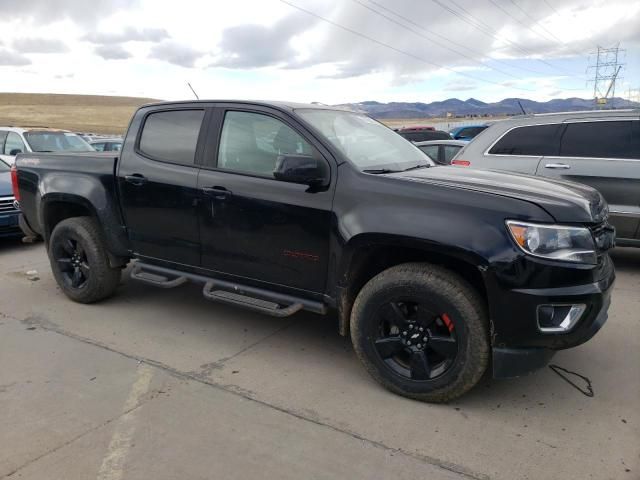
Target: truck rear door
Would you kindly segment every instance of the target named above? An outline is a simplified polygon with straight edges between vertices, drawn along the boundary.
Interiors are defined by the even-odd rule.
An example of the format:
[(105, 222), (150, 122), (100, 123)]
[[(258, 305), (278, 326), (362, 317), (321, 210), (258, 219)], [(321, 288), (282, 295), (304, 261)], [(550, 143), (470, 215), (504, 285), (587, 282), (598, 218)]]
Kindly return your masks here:
[(197, 205), (198, 199), (197, 185), (199, 168), (197, 158), (201, 151), (199, 140), (206, 112), (203, 107), (175, 106), (161, 110), (151, 109), (139, 111), (128, 132), (136, 132), (131, 139), (128, 135), (122, 150), (118, 170), (118, 182), (123, 213), (134, 253), (141, 256), (196, 266), (200, 264), (200, 248)]

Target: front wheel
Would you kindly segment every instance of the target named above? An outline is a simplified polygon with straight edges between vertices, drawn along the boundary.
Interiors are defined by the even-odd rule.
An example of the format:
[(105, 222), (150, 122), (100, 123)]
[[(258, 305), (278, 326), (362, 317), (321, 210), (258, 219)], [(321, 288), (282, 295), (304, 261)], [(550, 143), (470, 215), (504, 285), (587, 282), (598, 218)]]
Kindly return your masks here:
[(356, 353), (370, 374), (389, 390), (404, 396), (430, 402), (447, 402), (464, 394), (479, 381), (487, 367), (489, 358), (489, 334), (486, 308), (477, 292), (464, 280), (456, 274), (443, 268), (428, 264), (410, 263), (396, 266), (384, 271), (373, 278), (362, 288), (354, 303), (351, 316), (351, 336)]
[(120, 282), (121, 270), (110, 266), (106, 249), (99, 226), (91, 217), (74, 217), (62, 221), (56, 225), (49, 240), (49, 248), (48, 253), (53, 274), (62, 291), (71, 299), (80, 303), (92, 303), (112, 295)]

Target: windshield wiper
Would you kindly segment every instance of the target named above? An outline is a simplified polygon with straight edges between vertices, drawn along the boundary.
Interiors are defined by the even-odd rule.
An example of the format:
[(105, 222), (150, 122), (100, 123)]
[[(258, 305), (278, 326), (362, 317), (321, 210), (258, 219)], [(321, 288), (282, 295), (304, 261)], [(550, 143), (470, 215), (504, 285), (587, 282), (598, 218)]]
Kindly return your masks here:
[(364, 169), (363, 172), (365, 173), (378, 174), (397, 173), (403, 171), (401, 170), (396, 170), (384, 168), (379, 168), (381, 169)]
[(423, 168), (429, 168), (432, 166), (429, 164), (419, 164), (414, 166), (406, 168), (407, 169), (402, 170), (402, 172)]

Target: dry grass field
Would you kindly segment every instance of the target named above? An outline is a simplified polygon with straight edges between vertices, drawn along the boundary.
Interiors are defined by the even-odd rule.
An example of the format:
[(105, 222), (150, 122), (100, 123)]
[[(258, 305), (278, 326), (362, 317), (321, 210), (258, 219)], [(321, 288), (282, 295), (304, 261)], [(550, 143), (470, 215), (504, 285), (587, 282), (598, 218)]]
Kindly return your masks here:
[[(0, 125), (29, 126), (43, 126), (66, 129), (74, 131), (108, 134), (123, 134), (134, 111), (141, 105), (160, 101), (156, 99), (146, 98), (106, 96), (50, 94), (8, 93), (0, 93)], [(410, 119), (382, 119), (381, 121), (392, 128), (422, 125), (436, 125), (440, 128), (446, 128), (445, 122), (452, 120), (441, 118), (412, 118)]]
[(0, 125), (31, 126), (43, 126), (66, 129), (75, 131), (111, 134), (123, 134), (134, 111), (141, 105), (157, 101), (149, 98), (77, 95), (5, 93), (0, 93)]

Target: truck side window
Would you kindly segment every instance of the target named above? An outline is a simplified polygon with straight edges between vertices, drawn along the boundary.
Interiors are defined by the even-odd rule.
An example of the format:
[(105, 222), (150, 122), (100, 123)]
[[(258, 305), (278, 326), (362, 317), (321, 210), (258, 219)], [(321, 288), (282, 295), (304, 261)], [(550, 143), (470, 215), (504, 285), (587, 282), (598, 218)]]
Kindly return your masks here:
[(204, 110), (173, 110), (171, 111), (162, 111), (149, 114), (145, 120), (139, 144), (139, 150), (145, 155), (157, 160), (186, 165), (193, 165), (195, 161), (195, 154), (199, 134), (204, 115)]
[(256, 113), (235, 111), (229, 111), (225, 114), (218, 155), (218, 168), (263, 176), (272, 177), (278, 155), (289, 154), (312, 155), (312, 148), (298, 133), (282, 122), (270, 116)]
[(556, 123), (548, 125), (541, 125), (517, 127), (507, 132), (491, 149), (488, 154), (533, 156), (550, 156), (557, 155), (558, 149), (556, 137), (559, 127)]
[(7, 136), (8, 132), (6, 131), (0, 131), (0, 154), (4, 154), (4, 148), (5, 140)]
[(598, 122), (588, 122), (568, 123), (562, 138), (560, 156), (576, 157), (619, 158), (640, 159), (640, 153), (638, 149), (638, 141), (633, 142), (633, 123), (640, 123), (629, 121), (600, 121)]
[(19, 135), (13, 132), (9, 132), (7, 136), (4, 148), (3, 155), (12, 155), (12, 151), (18, 150), (21, 152), (26, 152), (26, 148), (22, 140)]

